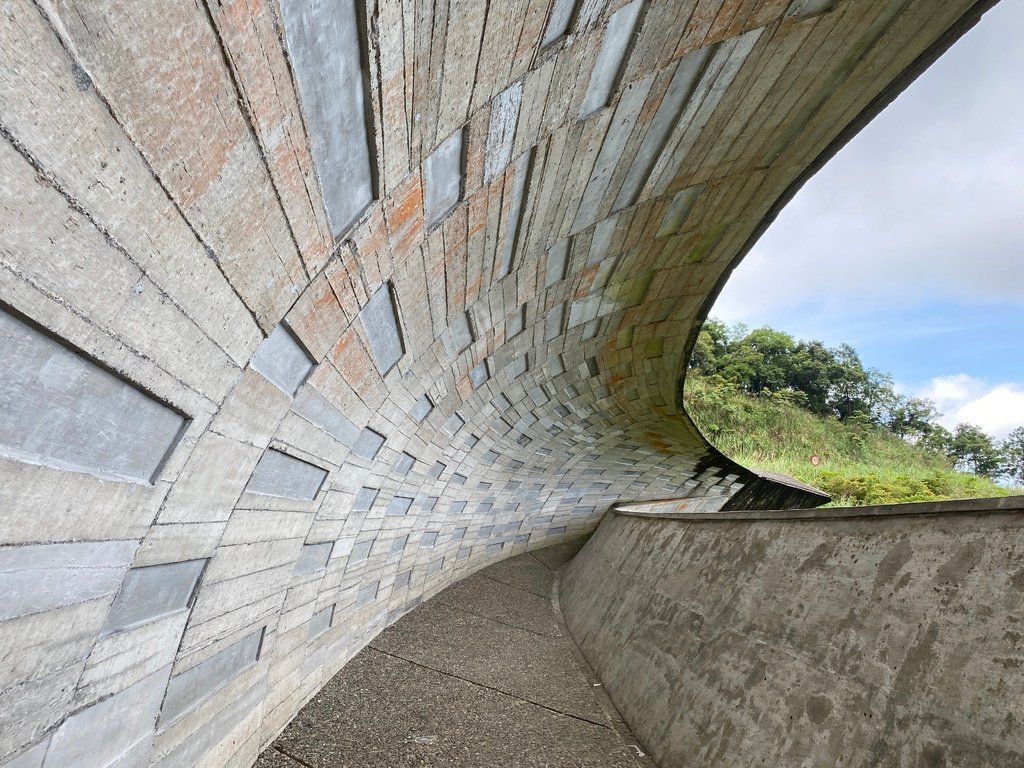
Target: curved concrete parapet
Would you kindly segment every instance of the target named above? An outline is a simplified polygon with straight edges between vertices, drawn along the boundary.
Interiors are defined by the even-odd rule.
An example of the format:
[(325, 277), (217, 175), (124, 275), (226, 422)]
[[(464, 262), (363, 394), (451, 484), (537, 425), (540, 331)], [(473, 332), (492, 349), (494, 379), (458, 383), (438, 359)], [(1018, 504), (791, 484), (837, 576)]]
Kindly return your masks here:
[(737, 512), (715, 515), (639, 510), (610, 514), (564, 573), (559, 599), (569, 630), (629, 725), (661, 766), (677, 766), (962, 766), (966, 768), (1008, 768), (1024, 762), (1024, 640), (1024, 497), (1002, 499), (782, 512)]
[(816, 505), (821, 495), (755, 475), (714, 452), (680, 409), (680, 380), (688, 350), (716, 287), (799, 184), (977, 18), (988, 2), (909, 0), (493, 0), (487, 3), (396, 0), (5, 0), (0, 27), (0, 595), (0, 766), (247, 765), (348, 658), (417, 602), (496, 559), (586, 533), (615, 502), (687, 497), (694, 509)]

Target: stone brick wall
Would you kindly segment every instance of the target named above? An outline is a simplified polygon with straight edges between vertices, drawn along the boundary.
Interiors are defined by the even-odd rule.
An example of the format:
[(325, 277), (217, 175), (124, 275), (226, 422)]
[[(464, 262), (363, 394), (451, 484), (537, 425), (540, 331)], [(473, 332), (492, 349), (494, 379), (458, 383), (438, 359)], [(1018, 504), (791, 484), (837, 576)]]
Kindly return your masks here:
[(424, 598), (489, 562), (592, 530), (616, 501), (685, 497), (711, 511), (745, 490), (744, 503), (814, 504), (815, 494), (773, 486), (714, 452), (678, 408), (679, 376), (706, 302), (775, 206), (924, 51), (935, 51), (973, 2), (604, 0), (281, 0), (6, 0), (0, 26), (0, 666), (0, 766), (247, 765), (311, 695), (378, 631)]

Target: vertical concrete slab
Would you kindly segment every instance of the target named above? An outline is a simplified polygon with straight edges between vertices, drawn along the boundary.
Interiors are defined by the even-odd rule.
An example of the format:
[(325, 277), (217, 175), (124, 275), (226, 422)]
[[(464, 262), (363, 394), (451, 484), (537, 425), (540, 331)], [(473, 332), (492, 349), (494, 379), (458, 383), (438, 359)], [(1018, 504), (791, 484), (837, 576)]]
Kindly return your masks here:
[(607, 105), (624, 63), (624, 58), (644, 0), (635, 0), (616, 11), (609, 20), (598, 56), (595, 62), (588, 88), (581, 107), (579, 119), (584, 120)]
[(18, 318), (0, 309), (0, 446), (0, 455), (23, 462), (88, 473), (104, 479), (147, 484), (153, 482), (161, 466), (175, 447), (186, 423), (185, 417)]
[(245, 489), (249, 493), (301, 500), (312, 500), (316, 497), (328, 473), (321, 468), (277, 450), (269, 448), (260, 459)]
[(282, 324), (278, 324), (256, 351), (249, 362), (253, 368), (289, 396), (293, 396), (312, 370), (315, 363), (287, 328)]
[(505, 326), (505, 336), (506, 340), (513, 338), (519, 334), (525, 329), (526, 323), (526, 305), (522, 304), (506, 319)]
[(157, 619), (188, 607), (207, 561), (201, 559), (134, 568), (129, 570), (107, 616), (103, 632), (112, 633)]
[(589, 267), (604, 261), (610, 256), (611, 243), (614, 233), (618, 216), (612, 216), (599, 222), (595, 227), (585, 266)]
[(488, 380), (489, 376), (486, 360), (476, 365), (473, 369), (470, 370), (469, 376), (475, 390), (476, 389), (483, 385)]
[(346, 232), (374, 198), (371, 143), (368, 136), (364, 77), (357, 0), (281, 0), (286, 37), (310, 137), (324, 202), (335, 239)]
[(551, 309), (545, 318), (545, 322), (544, 341), (551, 341), (561, 335), (565, 320), (566, 307), (566, 303), (562, 302)]
[(262, 627), (186, 671), (170, 678), (160, 713), (160, 728), (164, 729), (180, 717), (208, 698), (243, 671), (257, 662), (266, 627)]
[(509, 274), (512, 268), (515, 252), (519, 239), (522, 216), (533, 158), (534, 147), (520, 156), (516, 163), (516, 168), (509, 206), (508, 216), (500, 259), (495, 271), (495, 278), (499, 279)]
[(463, 181), (463, 137), (464, 129), (460, 128), (439, 145), (424, 161), (424, 209), (427, 226), (432, 227), (441, 221), (461, 200)]
[(359, 318), (366, 334), (375, 363), (382, 374), (387, 373), (404, 355), (405, 349), (391, 283), (386, 283), (373, 294), (368, 302), (359, 312)]

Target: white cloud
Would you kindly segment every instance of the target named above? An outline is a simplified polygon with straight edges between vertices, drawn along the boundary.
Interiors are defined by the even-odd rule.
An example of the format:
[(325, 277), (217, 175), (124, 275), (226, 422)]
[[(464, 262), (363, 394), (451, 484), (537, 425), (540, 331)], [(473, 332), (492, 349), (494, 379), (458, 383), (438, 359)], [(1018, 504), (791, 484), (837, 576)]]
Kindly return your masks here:
[(965, 422), (980, 426), (986, 433), (1003, 440), (1013, 428), (1024, 425), (1024, 384), (1014, 382), (990, 383), (964, 373), (950, 375), (937, 377), (913, 394), (934, 400), (939, 411), (945, 415), (938, 421), (944, 426), (952, 430), (958, 423)]
[(1001, 2), (982, 21), (855, 138), (797, 194), (731, 277), (712, 314), (756, 324), (797, 304), (840, 316), (857, 309), (947, 301), (1024, 303), (1024, 248), (1021, 241), (1020, 213), (1024, 202), (1024, 147), (1019, 128), (1024, 119), (1024, 46), (1015, 44), (1024, 17), (1024, 2)]

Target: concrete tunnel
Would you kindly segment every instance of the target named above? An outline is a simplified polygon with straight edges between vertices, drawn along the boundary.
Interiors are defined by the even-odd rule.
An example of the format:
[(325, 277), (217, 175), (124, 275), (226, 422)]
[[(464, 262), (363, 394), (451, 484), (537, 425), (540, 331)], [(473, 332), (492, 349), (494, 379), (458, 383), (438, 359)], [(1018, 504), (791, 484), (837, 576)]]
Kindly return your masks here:
[[(930, 509), (906, 523), (932, 544), (906, 545), (898, 523), (805, 512), (827, 500), (819, 491), (742, 468), (713, 449), (688, 419), (680, 399), (687, 355), (713, 299), (733, 268), (798, 187), (983, 14), (988, 0), (112, 0), (4, 0), (0, 25), (0, 669), (0, 766), (250, 766), (313, 696), (380, 632), (445, 588), (507, 559), (600, 532), (569, 567), (560, 597), (569, 629), (630, 725), (661, 765), (753, 765), (770, 753), (774, 765), (1019, 765), (1024, 762), (1021, 633), (1019, 507)], [(850, 640), (839, 662), (794, 668), (802, 640), (776, 626), (777, 647), (792, 644), (776, 700), (788, 702), (805, 678), (844, 674), (845, 699), (792, 704), (812, 720), (741, 717), (707, 749), (709, 727), (665, 718), (664, 705), (699, 677), (706, 707), (743, 681), (701, 670), (713, 661), (681, 652), (671, 674), (659, 661), (678, 633), (630, 644), (618, 621), (645, 622), (639, 584), (667, 600), (702, 582), (709, 626), (718, 596), (742, 582), (757, 593), (749, 536), (777, 574), (792, 573), (842, 529), (860, 543), (835, 545), (885, 558), (901, 545), (936, 565), (953, 546), (962, 591), (940, 603), (923, 583), (913, 620), (893, 592), (877, 598), (905, 622), (909, 661), (880, 670), (877, 649)], [(884, 689), (967, 641), (953, 631), (971, 615), (973, 646), (1004, 662), (999, 675), (963, 662), (950, 677), (962, 707), (941, 698), (912, 717), (907, 693), (882, 698), (887, 742), (849, 724)], [(815, 603), (804, 581), (777, 577), (795, 607)], [(876, 576), (837, 564), (851, 585)], [(731, 645), (718, 655), (739, 665), (747, 651)], [(751, 627), (756, 609), (745, 596), (740, 624)], [(849, 726), (811, 730), (833, 713)], [(1002, 576), (974, 583), (981, 562)]]

